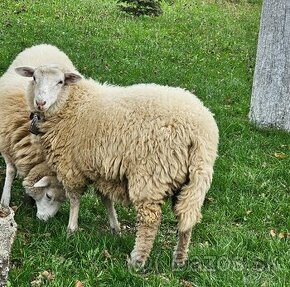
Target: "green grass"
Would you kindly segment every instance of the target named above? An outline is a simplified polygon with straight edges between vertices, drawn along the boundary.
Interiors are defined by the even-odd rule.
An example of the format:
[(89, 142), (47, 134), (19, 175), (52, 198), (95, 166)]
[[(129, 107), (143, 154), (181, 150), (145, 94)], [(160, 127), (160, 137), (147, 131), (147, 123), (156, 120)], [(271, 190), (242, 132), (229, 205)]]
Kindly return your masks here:
[[(120, 222), (127, 227), (120, 236), (112, 235), (109, 230), (105, 210), (93, 193), (89, 192), (83, 197), (79, 223), (82, 231), (67, 239), (68, 204), (64, 205), (56, 217), (43, 224), (35, 218), (35, 210), (22, 204), (23, 189), (19, 180), (15, 182), (13, 192), (13, 203), (20, 206), (15, 217), (19, 228), (12, 255), (12, 268), (10, 274), (10, 286), (29, 286), (39, 273), (48, 270), (55, 274), (55, 280), (44, 282), (42, 286), (74, 286), (78, 279), (87, 286), (288, 286), (290, 279), (289, 240), (271, 236), (269, 231), (290, 232), (289, 196), (290, 136), (286, 132), (258, 129), (248, 123), (249, 106), (261, 7), (261, 1), (184, 0), (168, 1), (175, 4), (163, 4), (163, 15), (157, 18), (143, 17), (135, 18), (119, 13), (114, 1), (105, 0), (43, 1), (21, 1), (1, 0), (0, 5), (0, 73), (4, 72), (17, 54), (26, 47), (43, 42), (56, 45), (67, 53), (81, 72), (102, 82), (124, 85), (143, 82), (150, 82), (183, 87), (196, 93), (215, 114), (220, 130), (219, 157), (216, 164), (213, 184), (203, 209), (203, 221), (194, 228), (189, 262), (184, 270), (171, 271), (172, 249), (176, 242), (175, 223), (169, 204), (164, 207), (163, 222), (145, 271), (137, 273), (127, 270), (126, 259), (134, 245), (134, 211), (128, 207), (117, 206)], [(289, 156), (283, 160), (274, 156), (274, 152), (283, 152)], [(108, 251), (111, 257), (106, 256), (104, 250)], [(0, 165), (4, 169), (3, 160)]]

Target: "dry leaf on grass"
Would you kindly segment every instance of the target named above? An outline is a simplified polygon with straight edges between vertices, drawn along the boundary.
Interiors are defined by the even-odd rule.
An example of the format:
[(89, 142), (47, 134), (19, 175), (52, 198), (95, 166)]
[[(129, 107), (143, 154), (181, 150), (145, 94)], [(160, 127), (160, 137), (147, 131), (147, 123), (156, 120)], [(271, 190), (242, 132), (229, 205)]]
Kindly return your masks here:
[(270, 235), (273, 237), (277, 236), (276, 235), (276, 230), (272, 229), (270, 231)]
[(283, 232), (281, 232), (278, 234), (278, 238), (283, 239), (287, 236), (284, 236), (287, 234)]
[(272, 237), (276, 237), (276, 236), (280, 239), (285, 239), (290, 238), (290, 233), (286, 232), (282, 232), (276, 233), (278, 232), (274, 229), (272, 229), (271, 231), (270, 229), (270, 234)]
[(31, 281), (30, 285), (31, 283), (31, 287), (38, 287), (42, 285), (42, 280), (41, 279), (38, 279)]
[(274, 153), (274, 157), (275, 157), (279, 159), (284, 159), (288, 157), (288, 155), (282, 152), (276, 152)]
[(290, 238), (290, 233), (285, 232), (281, 232), (278, 234), (278, 238), (281, 239), (285, 239)]
[(77, 280), (75, 286), (76, 287), (84, 287), (85, 286), (81, 281)]
[(185, 280), (181, 280), (181, 283), (182, 287), (194, 287), (194, 285), (190, 282)]
[(45, 271), (39, 273), (37, 277), (30, 283), (32, 287), (36, 287), (40, 286), (46, 281), (50, 281), (54, 280), (55, 276), (53, 273), (45, 270)]
[(50, 281), (54, 280), (55, 279), (55, 275), (51, 272), (47, 271), (43, 271), (41, 274), (44, 278)]

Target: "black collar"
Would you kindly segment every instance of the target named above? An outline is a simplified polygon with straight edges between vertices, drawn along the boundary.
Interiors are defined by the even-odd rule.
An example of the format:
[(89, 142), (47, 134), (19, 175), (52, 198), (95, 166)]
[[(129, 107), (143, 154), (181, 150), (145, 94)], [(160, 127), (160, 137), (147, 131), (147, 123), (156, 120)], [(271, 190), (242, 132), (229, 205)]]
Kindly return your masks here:
[(29, 130), (32, 134), (37, 135), (42, 134), (39, 129), (38, 124), (39, 121), (42, 120), (42, 119), (39, 113), (35, 112), (32, 112), (30, 115), (30, 119), (32, 120), (31, 123)]

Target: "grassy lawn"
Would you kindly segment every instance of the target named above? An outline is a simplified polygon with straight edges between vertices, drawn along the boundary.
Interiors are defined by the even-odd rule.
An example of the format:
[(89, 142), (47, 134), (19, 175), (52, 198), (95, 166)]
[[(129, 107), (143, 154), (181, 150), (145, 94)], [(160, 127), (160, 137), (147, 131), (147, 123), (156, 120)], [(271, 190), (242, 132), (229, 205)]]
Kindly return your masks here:
[[(35, 210), (22, 203), (23, 191), (20, 181), (15, 181), (13, 191), (13, 205), (20, 206), (15, 216), (19, 229), (13, 250), (9, 286), (21, 287), (28, 286), (44, 271), (53, 272), (54, 278), (40, 280), (42, 286), (74, 287), (78, 279), (87, 287), (106, 286), (229, 286), (290, 286), (290, 256), (289, 239), (284, 236), (290, 232), (289, 196), (290, 136), (284, 132), (258, 129), (248, 122), (249, 107), (262, 0), (202, 0), (183, 0), (169, 1), (163, 4), (163, 15), (157, 18), (144, 17), (136, 18), (119, 13), (114, 0), (41, 1), (37, 0), (0, 0), (0, 75), (4, 72), (16, 55), (26, 47), (44, 42), (54, 44), (67, 53), (81, 73), (89, 77), (114, 84), (127, 85), (140, 82), (179, 86), (194, 92), (215, 114), (220, 130), (219, 158), (216, 162), (214, 180), (203, 209), (203, 221), (194, 228), (188, 265), (183, 270), (171, 271), (172, 250), (176, 242), (175, 220), (169, 203), (165, 205), (162, 225), (146, 268), (143, 272), (131, 272), (126, 265), (126, 258), (133, 247), (135, 214), (133, 208), (117, 205), (117, 211), (124, 230), (120, 236), (110, 234), (105, 209), (91, 189), (82, 199), (79, 224), (82, 230), (68, 239), (66, 235), (69, 207), (66, 203), (54, 218), (45, 223), (36, 219)], [(284, 153), (288, 157), (280, 159), (277, 153)], [(4, 163), (0, 160), (0, 168), (4, 170)]]

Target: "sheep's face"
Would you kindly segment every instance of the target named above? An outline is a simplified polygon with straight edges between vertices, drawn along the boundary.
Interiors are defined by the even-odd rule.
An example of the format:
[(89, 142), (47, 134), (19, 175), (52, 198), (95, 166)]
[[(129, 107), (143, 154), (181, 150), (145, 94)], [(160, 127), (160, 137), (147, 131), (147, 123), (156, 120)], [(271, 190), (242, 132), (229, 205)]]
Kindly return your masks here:
[(32, 77), (33, 81), (31, 83), (32, 87), (32, 98), (34, 109), (41, 112), (46, 112), (57, 103), (61, 99), (65, 86), (75, 83), (81, 79), (80, 75), (73, 73), (64, 73), (59, 67), (52, 65), (45, 66), (41, 66), (35, 69), (28, 67), (19, 67), (14, 70), (21, 75), (27, 77)]
[(44, 176), (43, 178), (33, 184), (27, 180), (24, 180), (23, 184), (26, 190), (26, 193), (30, 196), (36, 201), (37, 211), (37, 217), (42, 220), (46, 221), (49, 218), (54, 216), (60, 208), (61, 204), (65, 199), (65, 192), (63, 188), (59, 183), (55, 177), (51, 176)]

